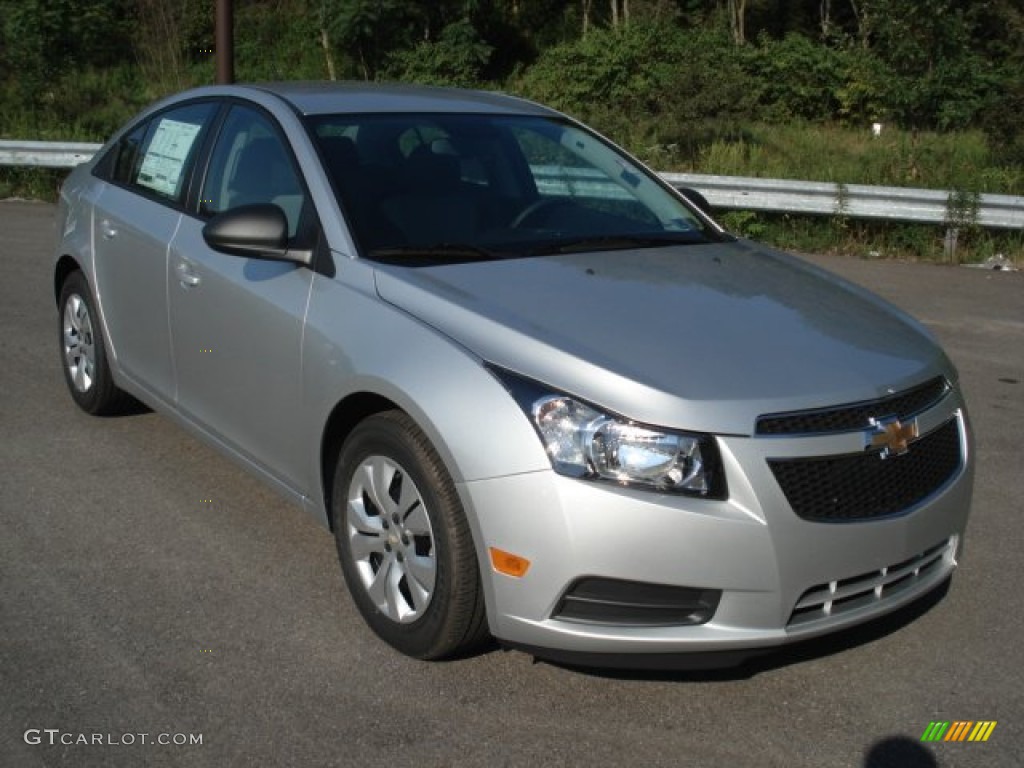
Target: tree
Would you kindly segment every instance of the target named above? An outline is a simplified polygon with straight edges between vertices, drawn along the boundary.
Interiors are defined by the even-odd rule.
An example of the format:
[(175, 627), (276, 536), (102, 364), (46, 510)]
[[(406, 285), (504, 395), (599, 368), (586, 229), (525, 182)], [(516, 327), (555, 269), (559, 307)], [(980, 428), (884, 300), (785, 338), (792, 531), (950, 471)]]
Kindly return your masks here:
[(112, 64), (123, 57), (129, 33), (126, 6), (122, 0), (1, 0), (0, 5), (0, 31), (7, 60), (12, 64), (27, 93), (43, 90), (67, 70), (83, 66), (103, 66)]
[(857, 36), (863, 48), (868, 48), (872, 29), (872, 23), (874, 19), (873, 7), (873, 0), (850, 0), (851, 8), (856, 19), (857, 27)]
[(759, 96), (766, 118), (783, 123), (795, 119), (821, 121), (833, 120), (840, 115), (839, 93), (844, 81), (843, 52), (827, 46), (798, 33), (790, 33), (782, 40), (773, 40), (763, 35), (745, 60), (748, 74), (753, 82), (760, 82)]
[(821, 37), (823, 41), (829, 40), (832, 35), (832, 4), (831, 0), (820, 0), (819, 15), (820, 19)]
[(992, 85), (984, 64), (974, 47), (972, 23), (962, 3), (955, 0), (872, 0), (872, 50), (888, 67), (892, 74), (887, 100), (894, 116), (906, 127), (950, 129), (966, 127), (986, 101)]
[(0, 0), (0, 58), (6, 66), (0, 73), (0, 84), (13, 103), (2, 105), (0, 112), (37, 132), (60, 124), (74, 121), (82, 131), (107, 130), (120, 119), (123, 94), (106, 92), (95, 76), (97, 70), (116, 67), (131, 57), (130, 22), (126, 0)]
[(727, 6), (729, 19), (733, 40), (736, 45), (744, 45), (746, 41), (746, 12), (747, 0), (727, 0)]
[(442, 31), (437, 41), (422, 41), (413, 48), (394, 52), (386, 71), (387, 75), (403, 81), (462, 87), (475, 87), (481, 84), (483, 72), (489, 61), (493, 48), (486, 43), (467, 19), (447, 26)]
[(328, 21), (328, 5), (327, 0), (321, 0), (318, 21), (319, 35), (319, 39), (324, 55), (328, 78), (333, 81), (337, 79), (337, 69), (333, 54)]
[(610, 0), (610, 7), (611, 25), (613, 28), (617, 27), (621, 24), (628, 24), (630, 15), (629, 4), (629, 0)]
[(660, 24), (653, 19), (639, 19), (619, 28), (593, 28), (586, 38), (548, 48), (515, 84), (515, 90), (578, 116), (623, 141), (664, 146), (672, 145), (690, 160), (696, 156), (702, 144), (717, 134), (731, 131), (741, 117), (755, 110), (754, 87), (740, 64), (744, 51), (734, 46), (724, 31), (684, 30), (677, 26)]
[(373, 80), (386, 60), (388, 54), (400, 44), (410, 45), (412, 24), (418, 15), (417, 9), (407, 2), (400, 0), (322, 0), (323, 28), (352, 58), (361, 77), (366, 80)]
[[(156, 90), (167, 92), (181, 90), (187, 83), (185, 29), (188, 7), (187, 1), (169, 2), (165, 0), (136, 0), (134, 12), (138, 35), (134, 46), (138, 60), (146, 81), (154, 85)], [(213, 49), (212, 43), (206, 43), (212, 55)]]

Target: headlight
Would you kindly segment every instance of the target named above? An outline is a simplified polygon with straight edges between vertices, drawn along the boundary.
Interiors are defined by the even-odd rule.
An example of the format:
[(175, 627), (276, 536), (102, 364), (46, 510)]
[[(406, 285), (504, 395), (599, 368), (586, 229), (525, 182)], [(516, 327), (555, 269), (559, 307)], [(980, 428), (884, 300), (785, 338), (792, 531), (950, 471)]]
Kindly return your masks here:
[(670, 431), (637, 424), (601, 411), (575, 398), (546, 390), (540, 385), (513, 374), (493, 369), (531, 419), (557, 472), (574, 477), (608, 480), (627, 485), (711, 498), (724, 498), (724, 481), (714, 440), (708, 435)]

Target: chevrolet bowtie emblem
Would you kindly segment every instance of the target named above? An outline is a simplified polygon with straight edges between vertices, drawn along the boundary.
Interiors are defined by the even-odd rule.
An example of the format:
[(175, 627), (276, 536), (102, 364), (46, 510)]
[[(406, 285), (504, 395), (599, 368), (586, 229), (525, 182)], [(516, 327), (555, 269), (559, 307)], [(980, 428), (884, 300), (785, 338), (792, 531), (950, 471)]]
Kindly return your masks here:
[(885, 459), (893, 455), (902, 455), (908, 453), (908, 443), (919, 436), (919, 428), (916, 420), (903, 424), (895, 417), (888, 417), (880, 419), (870, 419), (871, 428), (866, 434), (866, 448), (882, 448), (880, 458)]

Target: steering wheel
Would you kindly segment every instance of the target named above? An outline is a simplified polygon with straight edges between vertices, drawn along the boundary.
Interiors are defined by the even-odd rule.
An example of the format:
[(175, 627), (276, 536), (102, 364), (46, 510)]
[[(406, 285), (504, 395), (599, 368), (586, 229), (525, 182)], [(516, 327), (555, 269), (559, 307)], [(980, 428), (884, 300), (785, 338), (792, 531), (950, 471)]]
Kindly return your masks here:
[(538, 217), (538, 214), (546, 214), (550, 215), (551, 212), (560, 208), (577, 208), (576, 204), (569, 200), (562, 198), (541, 198), (527, 205), (523, 210), (518, 213), (512, 221), (510, 226), (514, 229), (526, 226), (529, 219)]

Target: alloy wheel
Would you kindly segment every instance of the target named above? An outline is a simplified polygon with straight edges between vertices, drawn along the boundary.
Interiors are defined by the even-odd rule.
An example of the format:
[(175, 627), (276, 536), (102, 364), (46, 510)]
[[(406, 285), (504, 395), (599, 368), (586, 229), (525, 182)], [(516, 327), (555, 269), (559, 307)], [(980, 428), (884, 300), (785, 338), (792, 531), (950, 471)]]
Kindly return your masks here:
[(91, 389), (94, 383), (96, 372), (96, 356), (92, 321), (86, 302), (77, 294), (71, 294), (65, 303), (63, 315), (63, 350), (65, 363), (71, 380), (77, 391), (85, 393)]
[(423, 615), (433, 596), (437, 573), (435, 539), (422, 495), (406, 470), (389, 457), (374, 455), (365, 458), (353, 475), (347, 495), (346, 527), (348, 545), (363, 587), (376, 608), (390, 620), (403, 624), (415, 621)]

